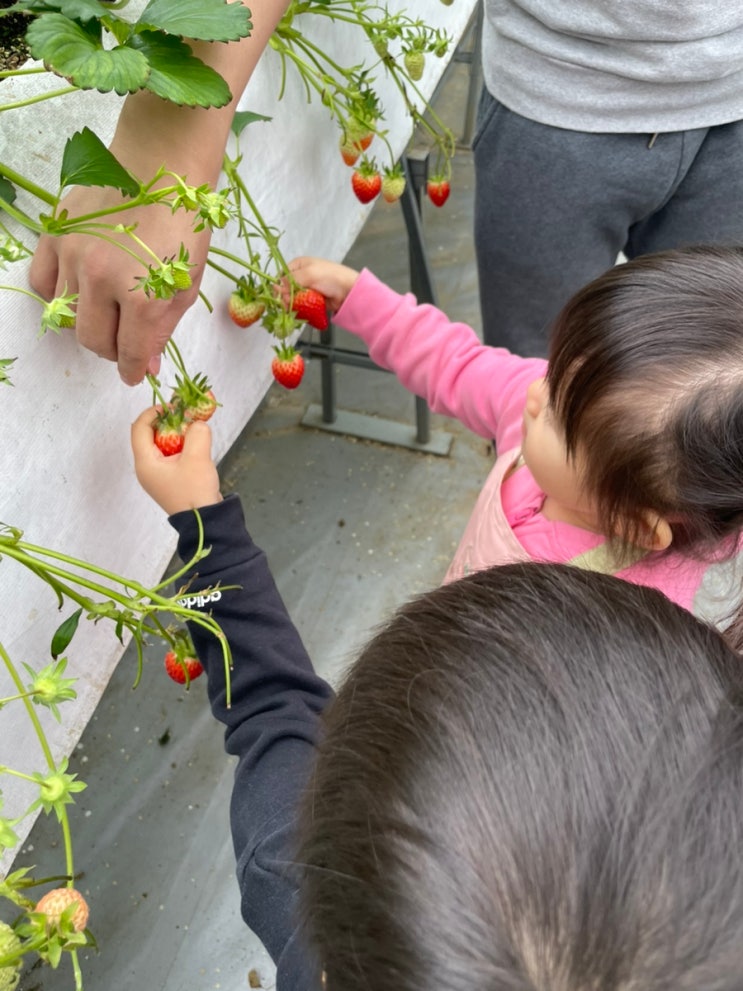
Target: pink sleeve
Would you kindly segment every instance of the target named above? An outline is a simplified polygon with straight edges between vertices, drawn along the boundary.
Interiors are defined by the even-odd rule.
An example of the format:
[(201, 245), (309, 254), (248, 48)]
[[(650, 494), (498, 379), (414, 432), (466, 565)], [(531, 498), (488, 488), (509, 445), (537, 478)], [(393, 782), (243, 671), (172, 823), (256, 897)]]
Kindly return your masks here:
[(517, 445), (520, 440), (520, 428), (526, 390), (529, 383), (545, 374), (546, 362), (542, 359), (525, 359), (512, 354), (505, 349), (488, 347), (482, 344), (473, 329), (462, 323), (451, 322), (440, 310), (429, 304), (419, 305), (412, 294), (400, 295), (381, 282), (365, 268), (335, 318), (335, 322), (364, 341), (373, 360), (382, 367), (392, 371), (407, 389), (425, 399), (434, 412), (456, 418), (476, 434), (495, 439), (500, 449)]

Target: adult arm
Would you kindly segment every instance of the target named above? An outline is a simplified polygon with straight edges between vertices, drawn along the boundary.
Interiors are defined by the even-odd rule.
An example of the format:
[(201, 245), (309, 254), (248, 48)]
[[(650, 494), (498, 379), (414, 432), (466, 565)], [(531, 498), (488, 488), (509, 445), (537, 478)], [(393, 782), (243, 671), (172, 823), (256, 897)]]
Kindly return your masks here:
[[(193, 215), (184, 211), (171, 212), (167, 206), (153, 205), (115, 215), (111, 222), (137, 223), (137, 234), (161, 259), (176, 255), (182, 242), (195, 266), (192, 270), (193, 285), (169, 300), (148, 299), (142, 291), (130, 291), (144, 271), (140, 264), (116, 246), (89, 235), (42, 236), (31, 264), (30, 277), (33, 287), (47, 299), (63, 292), (78, 293), (76, 333), (80, 343), (101, 356), (117, 362), (121, 378), (129, 385), (141, 381), (148, 368), (156, 372), (160, 356), (180, 317), (196, 299), (205, 265), (211, 234), (207, 231), (193, 233)], [(288, 5), (288, 0), (249, 0), (253, 28), (250, 36), (235, 43), (192, 43), (193, 52), (225, 78), (234, 99), (221, 109), (179, 107), (143, 90), (125, 99), (110, 148), (114, 155), (138, 178), (149, 181), (161, 166), (186, 177), (190, 185), (217, 184), (234, 109), (278, 21)], [(75, 187), (63, 201), (71, 216), (110, 208), (123, 202), (121, 196), (113, 189)]]
[[(321, 730), (321, 714), (333, 695), (331, 689), (316, 673), (273, 581), (264, 553), (253, 542), (246, 529), (240, 500), (230, 495), (223, 502), (199, 509), (210, 554), (189, 570), (183, 595), (192, 607), (211, 613), (220, 625), (230, 645), (235, 663), (230, 677), (231, 707), (226, 706), (226, 684), (222, 651), (217, 639), (197, 624), (190, 624), (190, 631), (207, 676), (209, 698), (214, 716), (225, 725), (225, 749), (238, 758), (231, 804), (231, 823), (244, 920), (263, 942), (277, 966), (277, 987), (289, 991), (319, 991), (319, 969), (296, 929), (298, 871), (293, 863), (298, 802), (307, 784)], [(182, 560), (191, 560), (198, 546), (198, 528), (195, 513), (186, 510), (168, 518), (179, 534), (178, 550)], [(199, 594), (218, 585), (211, 596)]]

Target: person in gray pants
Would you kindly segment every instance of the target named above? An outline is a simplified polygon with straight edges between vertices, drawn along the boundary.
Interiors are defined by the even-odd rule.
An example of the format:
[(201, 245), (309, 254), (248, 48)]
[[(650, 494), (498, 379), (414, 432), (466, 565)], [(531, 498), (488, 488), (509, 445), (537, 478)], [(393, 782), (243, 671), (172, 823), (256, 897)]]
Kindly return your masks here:
[(621, 252), (627, 257), (695, 243), (743, 244), (743, 4), (729, 0), (571, 0), (485, 0), (482, 48), (484, 86), (473, 144), (476, 176), (475, 233), (484, 341), (527, 356), (545, 356), (551, 321), (574, 292), (615, 263)]

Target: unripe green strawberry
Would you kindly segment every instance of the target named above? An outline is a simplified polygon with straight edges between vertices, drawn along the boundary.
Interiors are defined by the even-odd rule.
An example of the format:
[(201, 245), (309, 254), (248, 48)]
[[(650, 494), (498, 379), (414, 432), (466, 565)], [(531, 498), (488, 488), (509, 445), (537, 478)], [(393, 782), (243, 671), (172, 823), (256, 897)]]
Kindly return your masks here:
[(61, 314), (59, 317), (59, 328), (70, 328), (74, 327), (76, 322), (75, 317), (67, 314)]
[(381, 185), (381, 193), (386, 202), (391, 203), (395, 202), (400, 199), (405, 189), (406, 183), (405, 177), (398, 168), (385, 170)]
[[(11, 926), (4, 922), (0, 922), (0, 959), (17, 951), (21, 946), (21, 941)], [(0, 968), (0, 991), (13, 991), (19, 983), (22, 960), (20, 956), (16, 961)]]
[(192, 287), (192, 278), (189, 272), (183, 269), (174, 267), (172, 270), (173, 281), (173, 285), (176, 291), (182, 291)]
[(388, 56), (389, 52), (387, 41), (383, 36), (375, 36), (372, 42), (375, 52), (380, 58), (385, 58)]
[(87, 903), (81, 894), (73, 888), (65, 887), (51, 890), (44, 895), (35, 906), (34, 911), (46, 915), (48, 929), (58, 928), (63, 912), (72, 905), (77, 906), (71, 916), (71, 924), (75, 931), (80, 932), (86, 928), (89, 914), (89, 909)]
[(423, 74), (425, 63), (425, 56), (423, 52), (418, 50), (409, 50), (404, 53), (404, 63), (411, 80), (416, 81), (420, 80)]

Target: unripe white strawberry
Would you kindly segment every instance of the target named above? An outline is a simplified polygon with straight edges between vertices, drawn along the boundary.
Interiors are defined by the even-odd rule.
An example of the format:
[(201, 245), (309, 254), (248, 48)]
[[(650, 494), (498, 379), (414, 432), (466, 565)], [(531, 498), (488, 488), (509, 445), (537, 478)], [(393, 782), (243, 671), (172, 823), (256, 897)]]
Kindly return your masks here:
[(420, 80), (423, 74), (425, 63), (425, 56), (423, 52), (418, 50), (409, 50), (404, 53), (404, 63), (411, 80), (416, 81)]
[(36, 905), (34, 911), (47, 915), (47, 929), (58, 928), (63, 912), (70, 906), (76, 903), (77, 907), (71, 917), (71, 923), (76, 932), (80, 932), (84, 930), (87, 924), (89, 913), (89, 908), (83, 896), (77, 890), (67, 887), (53, 889), (42, 896)]

